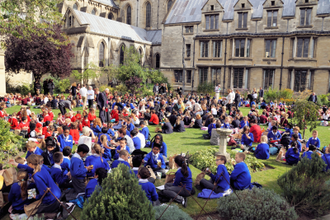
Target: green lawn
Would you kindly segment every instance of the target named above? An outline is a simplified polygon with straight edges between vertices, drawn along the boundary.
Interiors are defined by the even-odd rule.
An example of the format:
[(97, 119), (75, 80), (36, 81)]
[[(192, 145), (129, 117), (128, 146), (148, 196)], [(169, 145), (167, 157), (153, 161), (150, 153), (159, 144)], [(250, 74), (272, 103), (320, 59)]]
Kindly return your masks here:
[[(186, 129), (186, 132), (180, 133), (175, 133), (167, 135), (163, 135), (164, 140), (168, 147), (168, 156), (175, 154), (186, 153), (188, 150), (190, 154), (195, 152), (198, 150), (211, 146), (208, 140), (203, 140), (202, 134), (207, 132), (196, 129)], [(276, 157), (272, 155), (269, 160), (263, 162), (266, 164), (274, 168), (275, 169), (270, 169), (259, 172), (252, 173), (252, 181), (260, 183), (264, 188), (271, 189), (278, 193), (281, 193), (281, 190), (277, 183), (277, 178), (284, 173), (290, 169), (291, 167), (280, 163), (275, 161)], [(329, 135), (330, 127), (324, 127), (318, 126), (317, 129), (319, 132), (319, 137), (321, 141), (321, 147), (330, 144)], [(181, 205), (178, 206), (186, 212), (191, 215), (198, 215), (201, 209), (196, 203), (193, 198), (188, 198), (188, 206), (185, 210)], [(205, 207), (206, 212), (215, 212), (217, 204), (215, 200), (210, 200)], [(194, 179), (201, 171), (190, 165)], [(11, 108), (6, 109), (7, 113), (17, 112), (21, 107), (15, 106)], [(196, 195), (194, 197), (202, 207), (207, 200), (197, 198), (198, 191), (196, 191)], [(156, 135), (154, 132), (156, 126), (149, 126), (150, 131), (152, 136)], [(77, 207), (73, 214), (77, 217), (79, 217), (80, 209)], [(248, 114), (249, 109), (247, 108), (240, 108), (244, 115)], [(306, 135), (305, 139), (309, 138), (312, 132), (306, 131)], [(40, 109), (30, 109), (36, 113), (40, 112)], [(164, 180), (159, 181), (157, 180), (156, 184), (158, 185), (162, 184)], [(56, 117), (59, 110), (53, 110)], [(82, 109), (80, 108), (76, 108), (75, 111)], [(148, 151), (151, 149), (145, 149)]]

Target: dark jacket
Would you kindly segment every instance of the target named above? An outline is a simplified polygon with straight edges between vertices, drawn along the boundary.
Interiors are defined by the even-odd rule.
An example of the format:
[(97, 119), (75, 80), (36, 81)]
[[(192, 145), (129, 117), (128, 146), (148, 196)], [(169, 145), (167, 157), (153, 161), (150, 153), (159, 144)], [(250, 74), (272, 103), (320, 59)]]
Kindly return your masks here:
[(162, 127), (162, 133), (169, 134), (173, 133), (172, 124), (171, 126), (170, 122), (167, 122), (163, 124)]
[(196, 119), (194, 124), (193, 127), (194, 128), (201, 128), (203, 126), (202, 123), (202, 119)]
[[(310, 95), (310, 98), (309, 96), (308, 101), (313, 101), (313, 95)], [(315, 103), (317, 103), (317, 96), (315, 94)]]
[(184, 132), (185, 131), (184, 122), (182, 121), (181, 120), (179, 125), (178, 125), (175, 123), (173, 131), (176, 132)]
[(262, 98), (264, 96), (264, 92), (262, 88), (259, 92), (259, 97)]
[(105, 94), (103, 93), (105, 92), (102, 92), (98, 94), (96, 99), (98, 108), (101, 109), (104, 107), (105, 109), (107, 106), (107, 99)]

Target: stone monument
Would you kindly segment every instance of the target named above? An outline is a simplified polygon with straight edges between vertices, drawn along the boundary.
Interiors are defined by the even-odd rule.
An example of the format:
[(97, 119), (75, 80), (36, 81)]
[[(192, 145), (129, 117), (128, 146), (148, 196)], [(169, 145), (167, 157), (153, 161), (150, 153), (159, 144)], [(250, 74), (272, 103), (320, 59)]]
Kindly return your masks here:
[(232, 132), (232, 130), (230, 129), (219, 128), (215, 130), (218, 132), (219, 136), (219, 151), (215, 154), (218, 155), (222, 155), (226, 156), (227, 161), (230, 161), (230, 154), (226, 152), (227, 144), (227, 138)]

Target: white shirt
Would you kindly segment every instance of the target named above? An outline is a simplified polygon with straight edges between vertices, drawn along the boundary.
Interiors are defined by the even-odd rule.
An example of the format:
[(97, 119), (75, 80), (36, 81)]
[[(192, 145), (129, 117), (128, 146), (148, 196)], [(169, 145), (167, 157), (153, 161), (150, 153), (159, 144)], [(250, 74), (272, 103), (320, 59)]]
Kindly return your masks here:
[(217, 111), (216, 108), (211, 108), (211, 111), (212, 115), (217, 115)]
[(47, 104), (48, 100), (49, 100), (48, 97), (45, 97), (44, 100), (44, 104)]
[(141, 148), (144, 148), (146, 143), (145, 142), (145, 138), (143, 134), (139, 132), (137, 135), (137, 136), (140, 140), (141, 144)]
[(84, 87), (82, 87), (79, 92), (81, 96), (82, 96), (86, 97), (87, 95), (87, 89)]
[(133, 152), (135, 149), (134, 144), (132, 138), (127, 135), (125, 135), (125, 137), (127, 141), (127, 145), (130, 149), (130, 152)]
[(93, 100), (94, 98), (94, 90), (88, 90), (87, 93), (87, 99), (89, 100)]
[(234, 98), (233, 93), (229, 93), (227, 97), (226, 97), (228, 104), (231, 104), (232, 103)]

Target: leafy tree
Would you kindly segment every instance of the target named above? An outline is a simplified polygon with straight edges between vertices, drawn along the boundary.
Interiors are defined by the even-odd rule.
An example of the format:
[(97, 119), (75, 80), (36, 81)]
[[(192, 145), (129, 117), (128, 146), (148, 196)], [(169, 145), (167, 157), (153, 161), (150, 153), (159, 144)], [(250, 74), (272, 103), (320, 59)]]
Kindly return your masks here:
[[(59, 24), (55, 24), (50, 28), (45, 30), (48, 35), (41, 35), (36, 32), (30, 34), (31, 39), (24, 37), (17, 37), (12, 35), (5, 39), (7, 47), (5, 53), (5, 60), (6, 72), (18, 73), (22, 70), (28, 72), (32, 72), (35, 78), (35, 83), (40, 81), (42, 76), (48, 73), (61, 77), (69, 76), (71, 72), (71, 67), (70, 60), (73, 55), (71, 51), (71, 44), (67, 42), (67, 37), (63, 33)], [(24, 35), (24, 26), (20, 26), (14, 29), (20, 34)], [(49, 40), (51, 38), (64, 44), (59, 45)], [(37, 25), (34, 29), (40, 29)]]
[(73, 70), (72, 73), (72, 75), (77, 81), (82, 82), (85, 84), (88, 84), (88, 81), (91, 79), (97, 80), (100, 78), (101, 74), (101, 72), (98, 66), (93, 63), (89, 63), (86, 67), (86, 69), (81, 73), (77, 70)]
[(107, 178), (103, 180), (101, 187), (97, 187), (91, 197), (86, 201), (80, 218), (84, 220), (91, 219), (136, 219), (134, 220), (154, 219), (154, 211), (152, 206), (145, 193), (139, 184), (134, 172), (130, 172), (129, 168), (126, 165), (120, 164), (117, 168), (113, 169)]
[[(49, 37), (49, 31), (55, 23), (60, 23), (62, 19), (62, 14), (58, 11), (58, 6), (63, 0), (2, 0), (0, 3), (0, 7), (2, 12), (0, 18), (0, 35), (12, 36), (16, 37), (20, 39), (24, 39), (34, 41), (35, 35), (42, 36), (46, 36), (45, 40), (61, 45), (65, 44), (61, 39)], [(3, 45), (6, 46), (7, 41), (5, 41)], [(16, 27), (20, 27), (19, 32)], [(39, 22), (41, 21), (49, 21), (47, 22)]]
[(214, 87), (212, 83), (209, 83), (205, 82), (200, 84), (199, 83), (197, 90), (197, 92), (205, 94), (206, 93), (212, 93), (214, 91)]
[(141, 87), (142, 79), (136, 76), (133, 76), (131, 77), (125, 81), (125, 84), (128, 89), (129, 87), (129, 89), (134, 95)]
[[(70, 88), (71, 84), (69, 79), (61, 79), (58, 77), (49, 76), (45, 78), (44, 77), (42, 81), (46, 80), (47, 79), (52, 79), (55, 86), (55, 88), (54, 92), (59, 93), (63, 93), (68, 89)], [(42, 89), (43, 91), (43, 88)]]
[(148, 72), (148, 79), (150, 79), (153, 84), (157, 83), (161, 84), (162, 83), (168, 83), (168, 80), (167, 79), (162, 72), (158, 70), (153, 70), (153, 69)]
[(329, 177), (328, 173), (324, 172), (326, 165), (323, 160), (323, 159), (318, 156), (317, 153), (313, 153), (311, 160), (306, 157), (302, 158), (300, 162), (286, 173), (279, 177), (277, 182), (283, 191), (283, 195), (290, 204), (295, 207), (295, 210), (308, 216), (319, 216), (329, 212), (328, 211), (330, 206), (330, 191), (329, 186), (326, 182)]
[(318, 121), (317, 123), (318, 115), (318, 106), (312, 102), (310, 102), (306, 100), (298, 100), (295, 104), (293, 110), (295, 113), (295, 119), (299, 128), (303, 131), (303, 139), (305, 136), (305, 128), (306, 130), (308, 125), (309, 127), (310, 132), (311, 131), (316, 128)]

